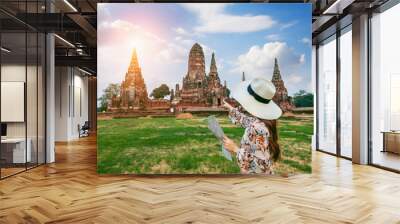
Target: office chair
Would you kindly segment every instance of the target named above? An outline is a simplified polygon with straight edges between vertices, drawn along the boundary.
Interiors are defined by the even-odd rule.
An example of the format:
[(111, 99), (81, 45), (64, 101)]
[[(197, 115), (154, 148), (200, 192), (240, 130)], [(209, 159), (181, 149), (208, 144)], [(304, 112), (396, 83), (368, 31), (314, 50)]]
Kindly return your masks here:
[(89, 132), (90, 126), (89, 121), (85, 121), (84, 125), (81, 128), (79, 124), (78, 126), (79, 132), (79, 138), (84, 137), (85, 137), (89, 136)]

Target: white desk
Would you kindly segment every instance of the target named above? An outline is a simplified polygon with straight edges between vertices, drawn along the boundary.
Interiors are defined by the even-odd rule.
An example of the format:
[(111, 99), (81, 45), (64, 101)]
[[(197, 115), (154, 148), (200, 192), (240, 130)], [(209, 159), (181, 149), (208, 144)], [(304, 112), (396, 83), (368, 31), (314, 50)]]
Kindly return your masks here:
[(25, 151), (25, 138), (4, 138), (6, 139), (1, 139), (1, 144), (6, 146), (7, 147), (8, 147), (12, 145), (15, 146), (12, 148), (13, 152), (13, 158), (12, 162), (15, 163), (20, 163), (31, 162), (31, 145), (32, 143), (30, 138), (27, 139), (27, 143), (26, 152)]

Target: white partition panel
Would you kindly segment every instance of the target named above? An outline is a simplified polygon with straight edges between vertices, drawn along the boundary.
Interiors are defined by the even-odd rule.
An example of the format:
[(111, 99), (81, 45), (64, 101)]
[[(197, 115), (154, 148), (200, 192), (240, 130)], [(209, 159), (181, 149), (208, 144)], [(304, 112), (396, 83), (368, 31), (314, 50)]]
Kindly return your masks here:
[(1, 82), (1, 122), (24, 122), (24, 104), (25, 96), (24, 98), (25, 92), (25, 82)]

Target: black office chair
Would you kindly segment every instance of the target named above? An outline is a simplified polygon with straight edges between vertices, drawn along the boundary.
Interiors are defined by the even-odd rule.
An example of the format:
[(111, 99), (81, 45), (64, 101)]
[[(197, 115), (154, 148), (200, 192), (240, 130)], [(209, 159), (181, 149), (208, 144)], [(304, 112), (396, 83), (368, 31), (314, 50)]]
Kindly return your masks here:
[(79, 138), (84, 137), (90, 136), (89, 135), (90, 125), (89, 121), (85, 121), (84, 125), (81, 128), (79, 124), (78, 126), (79, 132)]

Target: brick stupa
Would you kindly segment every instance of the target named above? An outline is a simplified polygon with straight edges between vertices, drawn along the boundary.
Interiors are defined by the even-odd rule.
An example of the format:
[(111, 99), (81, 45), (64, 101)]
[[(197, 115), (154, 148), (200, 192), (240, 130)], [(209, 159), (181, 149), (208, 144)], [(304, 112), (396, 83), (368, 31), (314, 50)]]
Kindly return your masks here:
[(277, 59), (275, 57), (274, 65), (274, 69), (273, 73), (272, 80), (271, 80), (274, 85), (276, 89), (276, 92), (273, 98), (274, 102), (279, 105), (283, 112), (289, 112), (293, 110), (295, 106), (294, 105), (291, 98), (288, 96), (288, 92), (286, 88), (280, 72)]
[(180, 89), (178, 84), (176, 85), (175, 94), (175, 99), (178, 105), (204, 106), (208, 107), (213, 106), (221, 106), (223, 101), (227, 96), (227, 92), (226, 87), (221, 84), (218, 72), (214, 52), (212, 55), (209, 74), (206, 76), (205, 65), (205, 56), (202, 47), (196, 42), (192, 47), (189, 53), (188, 64), (188, 71), (183, 79), (182, 88)]
[(132, 55), (131, 61), (129, 67), (124, 80), (121, 84), (120, 103), (120, 107), (123, 109), (142, 109), (146, 107), (148, 100), (148, 95), (146, 87), (139, 64), (136, 49), (134, 49)]

